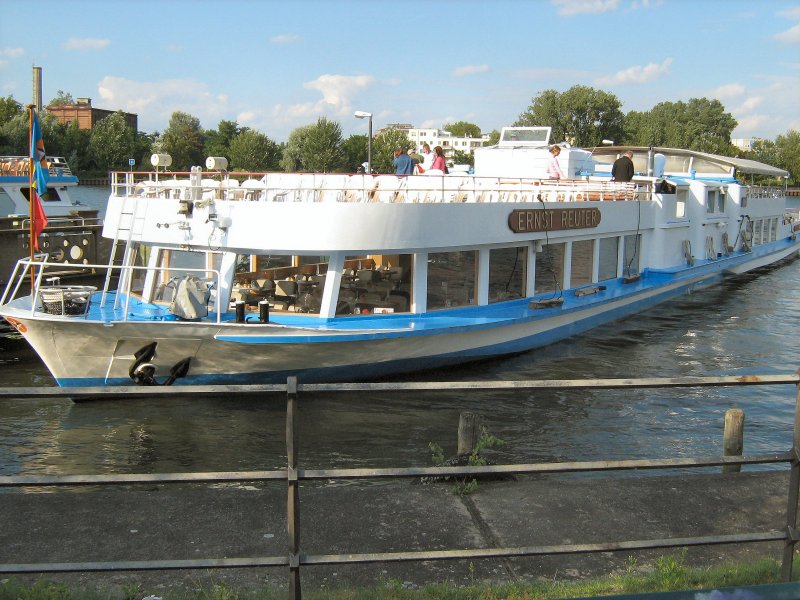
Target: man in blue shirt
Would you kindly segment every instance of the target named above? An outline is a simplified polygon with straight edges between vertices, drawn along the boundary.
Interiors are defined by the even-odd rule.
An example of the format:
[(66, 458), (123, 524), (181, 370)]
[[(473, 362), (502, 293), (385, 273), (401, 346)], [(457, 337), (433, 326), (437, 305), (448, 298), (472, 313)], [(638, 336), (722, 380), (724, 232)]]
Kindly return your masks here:
[(393, 166), (396, 168), (395, 173), (399, 175), (409, 175), (413, 174), (413, 162), (406, 152), (399, 148), (396, 148), (394, 152)]

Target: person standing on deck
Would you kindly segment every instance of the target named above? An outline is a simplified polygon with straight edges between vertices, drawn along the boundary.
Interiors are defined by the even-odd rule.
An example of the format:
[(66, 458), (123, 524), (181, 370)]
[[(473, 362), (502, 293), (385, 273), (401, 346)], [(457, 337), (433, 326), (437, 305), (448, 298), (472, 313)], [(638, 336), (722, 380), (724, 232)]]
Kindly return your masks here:
[(400, 148), (396, 148), (394, 152), (393, 166), (395, 167), (395, 174), (400, 175), (411, 175), (413, 172), (413, 162), (410, 156)]
[(612, 180), (618, 182), (628, 182), (632, 180), (634, 175), (634, 166), (632, 161), (633, 153), (631, 150), (627, 151), (613, 163), (611, 174)]
[(551, 157), (548, 162), (547, 169), (547, 175), (549, 179), (563, 179), (565, 176), (561, 169), (557, 158), (559, 155), (561, 150), (559, 146), (555, 145), (550, 148)]

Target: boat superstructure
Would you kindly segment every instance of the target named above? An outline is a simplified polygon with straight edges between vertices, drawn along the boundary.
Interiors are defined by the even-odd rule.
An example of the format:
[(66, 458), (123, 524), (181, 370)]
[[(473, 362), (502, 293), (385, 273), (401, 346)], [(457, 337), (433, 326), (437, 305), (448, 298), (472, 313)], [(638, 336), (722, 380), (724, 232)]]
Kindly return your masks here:
[[(97, 263), (101, 258), (100, 248), (102, 223), (98, 216), (98, 210), (77, 203), (69, 196), (69, 190), (78, 185), (78, 178), (74, 175), (63, 157), (47, 157), (50, 185), (41, 202), (48, 219), (48, 226), (39, 237), (39, 247), (41, 252), (49, 254), (48, 262), (70, 265), (59, 273), (65, 276), (85, 272), (89, 269), (75, 269), (74, 265), (85, 265)], [(0, 283), (5, 283), (18, 259), (30, 255), (29, 156), (1, 156), (0, 161)], [(51, 273), (56, 277), (56, 270), (53, 266)]]
[[(445, 365), (541, 347), (734, 275), (797, 255), (798, 216), (787, 211), (782, 187), (744, 185), (735, 177), (742, 172), (781, 178), (788, 173), (760, 163), (667, 148), (632, 148), (637, 174), (632, 182), (610, 181), (610, 163), (627, 148), (578, 149), (564, 146), (558, 159), (568, 179), (546, 179), (550, 128), (504, 128), (499, 145), (475, 150), (475, 174), (394, 176), (357, 174), (227, 173), (220, 159), (209, 158), (210, 171), (113, 173), (103, 235), (114, 241), (107, 282), (101, 289), (47, 284), (48, 262), (21, 261), (0, 303), (0, 313), (26, 337), (61, 385), (249, 383), (279, 381), (296, 374), (305, 381), (352, 380)], [(36, 270), (37, 284), (32, 295), (19, 295), (17, 283)]]

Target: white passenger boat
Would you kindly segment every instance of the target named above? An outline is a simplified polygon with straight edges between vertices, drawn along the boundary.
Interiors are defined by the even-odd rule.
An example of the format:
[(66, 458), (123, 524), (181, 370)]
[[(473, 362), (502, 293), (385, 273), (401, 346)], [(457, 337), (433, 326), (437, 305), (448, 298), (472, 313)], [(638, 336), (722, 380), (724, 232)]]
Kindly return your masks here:
[[(784, 188), (746, 185), (735, 177), (756, 174), (784, 178), (787, 172), (752, 161), (666, 148), (633, 148), (636, 175), (631, 183), (610, 181), (611, 162), (629, 148), (563, 149), (558, 160), (569, 179), (546, 179), (550, 128), (504, 128), (497, 146), (475, 150), (475, 175), (240, 174), (224, 172), (225, 160), (209, 158), (205, 171), (113, 174), (103, 234), (114, 241), (114, 259), (104, 289), (48, 284), (49, 261), (20, 261), (0, 303), (0, 313), (24, 335), (62, 386), (117, 384), (208, 384), (280, 382), (294, 374), (304, 381), (361, 380), (539, 348), (740, 273), (798, 255), (798, 215), (787, 213)], [(20, 295), (18, 288), (35, 266), (37, 283), (32, 295)], [(166, 157), (154, 155), (154, 165)]]
[[(48, 220), (48, 226), (39, 237), (39, 249), (49, 254), (49, 262), (72, 266), (61, 270), (64, 276), (86, 272), (88, 268), (78, 270), (73, 266), (93, 264), (104, 259), (99, 252), (102, 224), (97, 210), (73, 201), (68, 192), (78, 186), (78, 178), (74, 175), (63, 157), (48, 157), (50, 186), (42, 199), (42, 205)], [(29, 172), (30, 158), (21, 156), (1, 156), (0, 161), (0, 283), (6, 283), (18, 258), (30, 256), (30, 241)], [(51, 267), (51, 274), (55, 276), (56, 267)]]

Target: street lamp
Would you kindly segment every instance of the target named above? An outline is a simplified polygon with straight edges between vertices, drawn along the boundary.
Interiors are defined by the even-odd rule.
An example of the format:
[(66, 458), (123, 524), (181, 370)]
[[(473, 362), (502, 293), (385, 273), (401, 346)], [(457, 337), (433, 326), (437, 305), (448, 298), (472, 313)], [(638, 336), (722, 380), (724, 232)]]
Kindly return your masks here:
[(372, 144), (372, 113), (367, 112), (363, 111), (356, 111), (354, 114), (355, 117), (360, 119), (367, 118), (368, 120), (368, 152), (367, 169), (367, 173), (372, 174), (371, 166)]

